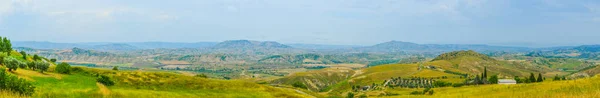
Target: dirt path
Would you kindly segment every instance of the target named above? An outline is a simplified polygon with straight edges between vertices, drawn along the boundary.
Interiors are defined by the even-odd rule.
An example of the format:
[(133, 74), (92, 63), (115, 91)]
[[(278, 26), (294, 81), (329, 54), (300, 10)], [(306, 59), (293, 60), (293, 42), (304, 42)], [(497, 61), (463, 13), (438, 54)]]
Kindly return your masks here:
[(101, 93), (105, 96), (106, 96), (110, 95), (111, 91), (104, 85), (100, 83), (96, 83), (98, 87), (100, 90), (99, 89), (100, 93)]

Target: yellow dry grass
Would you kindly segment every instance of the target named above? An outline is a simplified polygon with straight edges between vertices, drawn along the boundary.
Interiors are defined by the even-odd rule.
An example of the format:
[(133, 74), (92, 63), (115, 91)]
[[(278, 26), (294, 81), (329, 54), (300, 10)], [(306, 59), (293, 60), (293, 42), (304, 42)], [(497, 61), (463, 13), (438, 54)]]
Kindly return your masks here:
[(450, 87), (442, 88), (437, 88), (433, 89), (436, 93), (433, 95), (412, 95), (390, 96), (386, 97), (407, 97), (416, 98), (420, 97), (443, 98), (600, 98), (600, 92), (600, 77), (596, 76), (595, 77), (582, 79), (563, 81), (554, 81), (548, 82), (527, 84), (507, 85), (492, 85), (470, 86), (463, 87), (457, 88)]

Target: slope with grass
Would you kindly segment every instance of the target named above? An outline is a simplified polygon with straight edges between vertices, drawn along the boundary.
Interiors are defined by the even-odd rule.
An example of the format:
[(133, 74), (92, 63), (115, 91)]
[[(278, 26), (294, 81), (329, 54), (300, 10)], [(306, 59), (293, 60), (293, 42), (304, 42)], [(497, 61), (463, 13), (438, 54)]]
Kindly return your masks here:
[[(57, 74), (52, 72), (40, 73), (33, 71), (21, 69), (13, 73), (20, 77), (25, 78), (33, 83), (36, 88), (34, 94), (30, 97), (59, 98), (71, 98), (92, 97), (99, 98), (103, 97), (118, 98), (145, 97), (147, 98), (178, 97), (253, 97), (257, 98), (274, 97), (294, 97), (298, 98), (305, 97), (310, 97), (310, 95), (301, 94), (292, 89), (278, 88), (249, 82), (230, 80), (219, 80), (188, 76), (166, 72), (121, 71), (77, 67), (73, 67), (73, 74)], [(104, 86), (96, 82), (96, 74), (106, 75), (111, 77), (117, 83), (113, 86)], [(11, 95), (11, 93), (3, 93), (1, 94)]]
[(595, 97), (600, 96), (600, 83), (600, 79), (599, 75), (594, 77), (574, 80), (560, 81), (550, 81), (539, 83), (526, 84), (508, 85), (491, 85), (469, 86), (456, 88), (452, 87), (440, 88), (434, 88), (435, 93), (432, 95), (411, 95), (404, 90), (389, 90), (385, 92), (396, 92), (400, 95), (392, 96), (379, 96), (382, 97), (387, 97), (394, 98), (403, 97), (418, 98), (422, 97), (431, 98), (488, 98), (553, 98), (582, 98)]

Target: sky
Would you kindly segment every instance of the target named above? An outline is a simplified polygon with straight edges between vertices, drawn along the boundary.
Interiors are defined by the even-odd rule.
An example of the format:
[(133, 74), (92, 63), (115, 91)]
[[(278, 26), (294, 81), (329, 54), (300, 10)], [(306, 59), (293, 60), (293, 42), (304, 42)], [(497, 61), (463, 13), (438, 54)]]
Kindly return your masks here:
[(592, 44), (600, 44), (600, 0), (0, 0), (0, 36), (6, 36), (15, 41), (42, 41), (75, 43), (82, 42), (141, 42), (152, 41), (175, 42), (216, 42), (241, 39), (264, 41), (275, 41), (283, 43), (333, 44), (344, 45), (371, 45), (394, 40), (426, 44), (480, 44), (514, 46), (541, 47)]

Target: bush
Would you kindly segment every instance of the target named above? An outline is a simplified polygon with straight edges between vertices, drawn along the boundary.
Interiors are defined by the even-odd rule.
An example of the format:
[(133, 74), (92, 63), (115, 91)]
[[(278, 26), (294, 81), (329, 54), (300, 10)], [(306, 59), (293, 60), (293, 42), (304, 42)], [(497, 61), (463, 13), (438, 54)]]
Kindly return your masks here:
[(15, 76), (10, 75), (6, 73), (4, 68), (0, 68), (0, 90), (9, 90), (24, 95), (32, 95), (34, 92), (35, 87), (29, 82), (23, 79), (19, 78)]
[(4, 61), (4, 65), (10, 70), (8, 71), (14, 71), (19, 67), (20, 63), (17, 59), (9, 57), (5, 57), (3, 63)]
[(113, 69), (112, 70), (118, 71), (118, 66), (113, 66)]
[(419, 95), (424, 94), (420, 91), (414, 91), (409, 94), (413, 95)]
[(452, 84), (452, 83), (441, 81), (436, 81), (433, 83), (434, 87), (445, 87), (453, 85)]
[(307, 89), (307, 86), (304, 84), (300, 82), (296, 82), (291, 85), (294, 87), (300, 88)]
[(100, 77), (98, 77), (97, 82), (101, 83), (107, 86), (111, 86), (115, 84), (114, 83), (112, 80), (109, 79), (111, 78), (105, 75), (100, 75)]
[(58, 60), (56, 59), (50, 59), (51, 62), (56, 62)]
[(59, 64), (58, 64), (55, 69), (55, 70), (57, 73), (68, 74), (70, 73), (71, 67), (68, 63), (63, 62)]
[(195, 77), (206, 78), (208, 78), (208, 76), (204, 74), (198, 74), (196, 75), (195, 76)]
[(455, 83), (451, 85), (454, 87), (461, 87), (465, 85), (461, 83), (460, 83)]
[(36, 69), (37, 69), (42, 73), (48, 69), (49, 68), (49, 64), (45, 62), (41, 61), (36, 61), (34, 62)]

